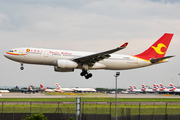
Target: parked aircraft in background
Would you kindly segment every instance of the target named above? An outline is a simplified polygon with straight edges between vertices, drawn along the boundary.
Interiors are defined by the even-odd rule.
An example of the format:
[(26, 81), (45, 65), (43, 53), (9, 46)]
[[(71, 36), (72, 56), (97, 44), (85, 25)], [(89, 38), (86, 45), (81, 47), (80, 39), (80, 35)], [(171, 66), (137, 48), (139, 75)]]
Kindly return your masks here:
[(130, 90), (128, 90), (134, 93), (138, 93), (142, 92), (141, 89), (137, 89), (135, 85), (134, 86), (130, 85)]
[(160, 85), (159, 91), (162, 92), (170, 92), (168, 91), (170, 90), (165, 87), (164, 86), (161, 82)]
[(165, 88), (163, 84), (161, 82), (160, 85), (159, 92), (169, 93), (170, 91), (169, 92), (170, 89)]
[(54, 90), (57, 92), (73, 92), (74, 90), (70, 88), (64, 88), (60, 87), (60, 86), (57, 82), (56, 85), (57, 89)]
[(154, 92), (153, 89), (150, 89), (146, 88), (146, 87), (143, 83), (142, 85), (142, 89), (141, 90), (146, 93), (153, 93)]
[(72, 88), (74, 92), (95, 92), (97, 91), (93, 88)]
[(171, 83), (170, 82), (170, 87), (169, 91), (171, 91), (176, 93), (180, 93), (180, 89), (178, 89)]
[(159, 92), (159, 88), (158, 84), (153, 83), (153, 88), (154, 86), (153, 91), (158, 92)]
[(4, 54), (4, 56), (11, 60), (18, 62), (20, 62), (21, 66), (20, 69), (22, 70), (24, 69), (23, 65), (24, 63), (31, 64), (47, 65), (54, 66), (54, 70), (57, 72), (73, 72), (75, 68), (76, 69), (82, 69), (82, 72), (79, 74), (87, 79), (92, 78), (92, 74), (88, 71), (91, 70), (97, 69), (116, 70), (121, 70), (138, 68), (157, 64), (167, 62), (169, 57), (170, 58), (174, 56), (165, 56), (165, 54), (167, 50), (171, 40), (174, 34), (166, 33), (151, 46), (148, 49), (141, 53), (136, 55), (125, 55), (111, 54), (125, 48), (128, 44), (127, 42), (122, 45), (119, 47), (98, 53), (82, 52), (63, 50), (46, 49), (38, 48), (18, 48), (12, 49), (8, 51)]
[(140, 91), (142, 89), (137, 89), (137, 87), (135, 85), (133, 86), (134, 90), (139, 90)]
[(55, 89), (46, 89), (41, 83), (40, 85), (41, 89), (46, 92), (55, 92)]
[(32, 93), (36, 93), (40, 90), (34, 89), (33, 90), (31, 86), (27, 86), (29, 87), (26, 89), (22, 89), (21, 92), (26, 94), (27, 93), (31, 94)]
[(9, 93), (9, 91), (7, 90), (0, 90), (0, 93)]
[(133, 91), (134, 89), (132, 85), (130, 85), (130, 87), (129, 91)]

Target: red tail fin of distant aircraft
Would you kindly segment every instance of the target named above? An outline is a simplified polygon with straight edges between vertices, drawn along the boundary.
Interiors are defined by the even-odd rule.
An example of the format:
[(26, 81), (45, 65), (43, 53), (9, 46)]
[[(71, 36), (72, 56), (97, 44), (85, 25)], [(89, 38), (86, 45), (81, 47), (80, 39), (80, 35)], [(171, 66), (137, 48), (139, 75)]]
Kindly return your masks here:
[(164, 85), (161, 83), (160, 84), (160, 89), (158, 90), (162, 91), (166, 89)]
[(44, 87), (41, 83), (40, 85), (41, 89), (46, 90), (46, 88), (44, 88)]
[(160, 85), (162, 89), (164, 86), (161, 82)]
[(153, 83), (154, 89), (153, 87), (153, 91), (157, 91), (159, 88), (157, 84)]
[(171, 82), (170, 85), (171, 87), (175, 87)]
[(131, 84), (130, 87), (130, 91), (134, 90)]
[(174, 56), (170, 56), (164, 57), (165, 55), (171, 40), (173, 36), (173, 34), (167, 33), (165, 33), (162, 37), (158, 39), (155, 43), (146, 50), (143, 52), (137, 55), (134, 56), (145, 60), (151, 61), (151, 63), (155, 63), (168, 58), (173, 57)]
[(137, 89), (135, 85), (133, 86), (135, 90)]
[(141, 90), (143, 91), (147, 90), (146, 86), (143, 84), (142, 85), (142, 89)]
[(56, 83), (57, 89), (61, 89), (61, 88), (58, 83)]
[(176, 90), (176, 88), (171, 82), (170, 85), (170, 90), (168, 91), (172, 91)]

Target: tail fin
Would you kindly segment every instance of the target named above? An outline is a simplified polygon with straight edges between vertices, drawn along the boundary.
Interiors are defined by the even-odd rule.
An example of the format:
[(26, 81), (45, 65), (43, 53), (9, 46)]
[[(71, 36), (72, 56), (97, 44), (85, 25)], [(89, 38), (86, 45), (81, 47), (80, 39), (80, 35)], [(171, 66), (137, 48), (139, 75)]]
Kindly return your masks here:
[(137, 89), (135, 85), (133, 86), (135, 90), (136, 89)]
[(58, 83), (56, 83), (57, 89), (61, 89), (61, 88)]
[(146, 88), (147, 87), (143, 84), (142, 83), (142, 88)]
[(171, 87), (175, 87), (171, 82), (170, 85)]
[(158, 90), (162, 91), (166, 89), (164, 85), (161, 83), (160, 84), (160, 89)]
[(153, 91), (157, 91), (158, 89), (158, 85), (154, 83), (153, 82), (154, 89), (153, 87)]
[(137, 57), (145, 60), (149, 60), (153, 58), (155, 59), (162, 58), (164, 57), (169, 45), (171, 40), (173, 36), (173, 34), (167, 33), (166, 33), (151, 46), (149, 48), (143, 52), (137, 55), (134, 55)]
[(143, 91), (147, 90), (146, 86), (143, 84), (142, 85), (142, 89), (141, 90)]
[(160, 84), (161, 88), (164, 88), (164, 86), (161, 82)]
[(172, 91), (176, 90), (176, 88), (171, 82), (170, 85), (170, 90), (168, 91)]
[(40, 86), (42, 90), (46, 90), (46, 88), (44, 88), (44, 87), (41, 83)]
[(131, 84), (130, 87), (130, 91), (134, 90)]

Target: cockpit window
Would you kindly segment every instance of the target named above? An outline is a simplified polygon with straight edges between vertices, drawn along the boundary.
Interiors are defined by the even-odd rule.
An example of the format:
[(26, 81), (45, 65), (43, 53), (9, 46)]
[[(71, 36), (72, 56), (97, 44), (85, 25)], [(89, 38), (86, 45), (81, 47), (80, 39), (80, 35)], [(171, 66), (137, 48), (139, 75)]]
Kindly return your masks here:
[(9, 50), (8, 52), (15, 52), (13, 50)]

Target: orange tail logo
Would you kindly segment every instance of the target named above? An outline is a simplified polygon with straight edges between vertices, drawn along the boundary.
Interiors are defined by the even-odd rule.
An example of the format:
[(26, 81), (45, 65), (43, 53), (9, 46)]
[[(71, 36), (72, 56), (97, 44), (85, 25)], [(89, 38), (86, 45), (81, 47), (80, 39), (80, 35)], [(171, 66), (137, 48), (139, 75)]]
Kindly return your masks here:
[(165, 49), (166, 47), (164, 44), (160, 43), (159, 43), (157, 47), (152, 46), (153, 49), (159, 54), (164, 54), (166, 52), (162, 52), (161, 49), (162, 48), (164, 47)]

